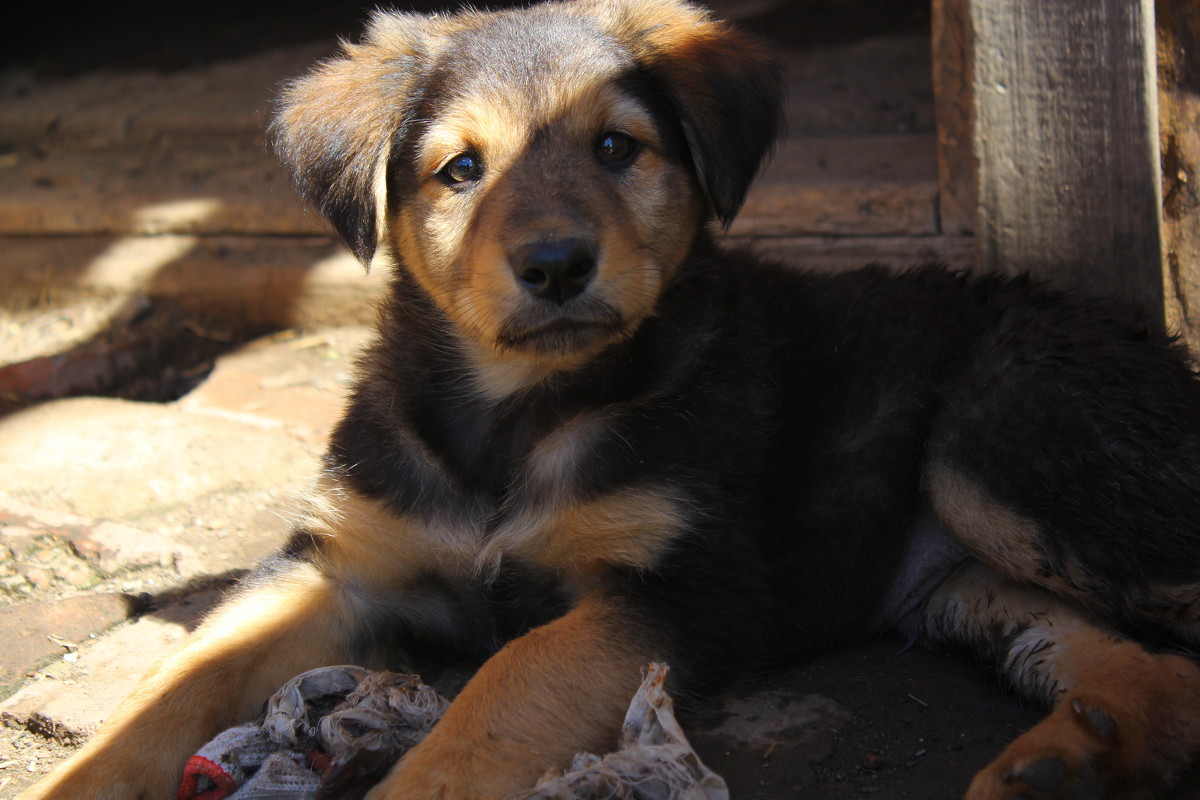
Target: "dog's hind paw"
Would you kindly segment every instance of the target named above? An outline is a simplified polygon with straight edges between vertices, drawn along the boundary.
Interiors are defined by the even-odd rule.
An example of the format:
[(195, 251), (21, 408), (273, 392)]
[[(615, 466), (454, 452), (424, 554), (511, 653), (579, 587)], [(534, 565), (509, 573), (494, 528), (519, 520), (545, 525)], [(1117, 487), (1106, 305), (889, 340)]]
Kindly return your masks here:
[(1103, 800), (1105, 794), (1099, 775), (1088, 761), (1069, 763), (1060, 756), (1047, 756), (1037, 760), (1000, 769), (994, 765), (977, 776), (966, 796), (968, 800)]
[(1107, 795), (1097, 766), (1110, 756), (1117, 745), (1116, 734), (1117, 723), (1109, 713), (1076, 698), (1062, 704), (1051, 716), (1012, 743), (995, 761), (977, 775), (966, 795), (967, 800), (1101, 800)]
[[(1093, 652), (1092, 659), (1074, 670), (1076, 684), (1047, 718), (1011, 743), (992, 763), (977, 775), (966, 795), (967, 800), (1100, 800), (1137, 800), (1167, 797), (1189, 768), (1200, 762), (1200, 670), (1194, 662), (1171, 654), (1149, 654), (1136, 645), (1116, 641)], [(1064, 664), (1072, 652), (1059, 655)]]
[(1002, 777), (1004, 781), (1013, 791), (1011, 797), (1032, 800), (1100, 800), (1104, 795), (1098, 775), (1088, 762), (1071, 769), (1058, 757), (1047, 757), (1029, 764), (1019, 771), (1006, 771)]

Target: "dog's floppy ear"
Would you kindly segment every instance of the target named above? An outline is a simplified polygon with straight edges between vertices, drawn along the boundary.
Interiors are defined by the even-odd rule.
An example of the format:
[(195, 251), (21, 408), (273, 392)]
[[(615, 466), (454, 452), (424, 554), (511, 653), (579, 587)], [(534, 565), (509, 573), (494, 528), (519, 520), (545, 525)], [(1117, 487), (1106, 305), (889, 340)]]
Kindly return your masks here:
[(762, 162), (783, 129), (782, 71), (778, 61), (764, 44), (694, 6), (674, 0), (600, 0), (611, 31), (630, 48), (636, 61), (663, 87), (680, 119), (694, 166), (714, 213), (727, 226), (733, 221)]
[(343, 54), (323, 63), (285, 88), (271, 127), (271, 140), (279, 157), (289, 172), (301, 196), (326, 216), (361, 263), (369, 264), (378, 244), (386, 194), (386, 167), (391, 143), (411, 116), (412, 90), (423, 62), (427, 25), (426, 17), (410, 14), (374, 12), (360, 44), (343, 43)]

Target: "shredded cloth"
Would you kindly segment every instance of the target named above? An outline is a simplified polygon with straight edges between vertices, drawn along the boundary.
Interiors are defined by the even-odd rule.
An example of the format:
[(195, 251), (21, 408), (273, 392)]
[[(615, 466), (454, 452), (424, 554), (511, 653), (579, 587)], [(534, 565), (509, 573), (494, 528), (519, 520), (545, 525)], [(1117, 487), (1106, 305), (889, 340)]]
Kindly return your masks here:
[(263, 721), (237, 726), (218, 735), (188, 761), (178, 796), (179, 800), (310, 800), (361, 796), (362, 791), (383, 776), (398, 757), (423, 738), (448, 707), (448, 702), (414, 675), (370, 671), (356, 666), (335, 666), (307, 672), (289, 681), (270, 698)]
[[(362, 797), (408, 749), (422, 740), (448, 707), (448, 701), (414, 675), (370, 671), (356, 666), (335, 666), (309, 671), (289, 681), (269, 701), (262, 721), (238, 726), (219, 734), (188, 761), (177, 800), (350, 800)], [(672, 702), (664, 687), (668, 668), (652, 664), (626, 715), (618, 750), (605, 756), (578, 754), (567, 773), (549, 773), (534, 788), (518, 796), (522, 800), (729, 800), (724, 781), (704, 765), (692, 750), (674, 716)]]
[(603, 757), (585, 753), (576, 755), (569, 770), (564, 774), (551, 773), (540, 780), (535, 788), (517, 796), (521, 800), (729, 800), (729, 793), (724, 780), (703, 764), (691, 747), (674, 715), (673, 703), (664, 686), (668, 668), (653, 662), (646, 677), (634, 697), (624, 720), (618, 750)]

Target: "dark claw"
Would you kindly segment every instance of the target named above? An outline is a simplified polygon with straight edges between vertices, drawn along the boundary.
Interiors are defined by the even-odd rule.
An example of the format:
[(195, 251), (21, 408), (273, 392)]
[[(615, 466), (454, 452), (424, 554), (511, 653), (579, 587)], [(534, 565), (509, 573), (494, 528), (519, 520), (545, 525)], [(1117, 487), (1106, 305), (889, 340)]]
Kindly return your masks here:
[(1102, 737), (1107, 739), (1112, 737), (1115, 732), (1115, 720), (1108, 714), (1096, 708), (1084, 709), (1079, 700), (1075, 698), (1072, 702), (1072, 708), (1078, 718), (1088, 723)]
[[(1022, 783), (1040, 797), (1052, 797), (1064, 800), (1103, 800), (1103, 790), (1098, 775), (1091, 765), (1085, 763), (1072, 778), (1065, 764), (1057, 758), (1049, 757), (1032, 763), (1019, 772), (1010, 771), (1004, 772), (1003, 779), (1006, 783)], [(1036, 800), (1023, 794), (1014, 796), (1011, 800)]]
[(1089, 764), (1084, 764), (1076, 776), (1075, 783), (1071, 791), (1063, 800), (1103, 800), (1104, 793), (1099, 776), (1093, 767)]
[(1049, 795), (1053, 795), (1061, 790), (1067, 778), (1068, 773), (1065, 764), (1057, 758), (1046, 758), (1028, 765), (1015, 776), (1016, 779), (1022, 781), (1037, 792)]

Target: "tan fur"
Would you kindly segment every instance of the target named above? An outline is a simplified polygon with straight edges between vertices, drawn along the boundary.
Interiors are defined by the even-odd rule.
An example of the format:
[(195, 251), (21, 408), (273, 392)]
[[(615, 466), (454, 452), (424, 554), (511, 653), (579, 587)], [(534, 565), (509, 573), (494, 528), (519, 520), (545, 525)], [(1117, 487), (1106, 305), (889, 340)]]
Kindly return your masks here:
[(581, 465), (581, 460), (589, 457), (589, 447), (599, 435), (604, 433), (611, 418), (608, 412), (592, 411), (578, 416), (568, 421), (536, 443), (526, 461), (526, 481), (530, 490), (543, 497), (548, 505), (557, 506), (570, 501), (571, 494), (571, 477)]
[(971, 550), (974, 555), (1005, 576), (1018, 580), (1033, 580), (1041, 571), (1042, 557), (1035, 546), (1040, 534), (1035, 523), (1005, 508), (988, 495), (974, 482), (950, 468), (935, 466), (925, 475), (925, 486), (935, 514), (955, 533), (956, 538)]
[(650, 568), (675, 537), (683, 530), (687, 518), (682, 504), (674, 499), (668, 490), (651, 488), (628, 488), (596, 499), (539, 509), (517, 516), (494, 535), (484, 553), (510, 552), (531, 563), (538, 564), (574, 580), (587, 582), (614, 567)]
[(1001, 670), (1005, 678), (1025, 694), (1053, 704), (1070, 685), (1056, 666), (1059, 651), (1038, 649), (1042, 644), (1097, 629), (1096, 623), (1068, 604), (1039, 589), (1010, 580), (978, 562), (971, 562), (941, 584), (925, 608), (925, 632), (935, 641), (962, 641), (981, 646), (1013, 638)]
[(655, 651), (645, 633), (629, 625), (619, 609), (603, 598), (587, 597), (569, 614), (510, 643), (480, 669), (427, 739), (404, 758), (389, 777), (368, 794), (368, 800), (401, 800), (408, 797), (502, 798), (528, 788), (548, 769), (566, 767), (576, 751), (604, 752), (613, 749), (626, 706), (638, 686), (645, 664), (662, 654)]
[(474, 342), (464, 342), (464, 349), (471, 360), (474, 370), (472, 381), (475, 389), (484, 397), (494, 401), (499, 401), (521, 391), (528, 389), (545, 381), (557, 371), (555, 365), (533, 356), (524, 357), (510, 353), (499, 353), (493, 348), (480, 346)]
[[(1074, 685), (1048, 717), (1008, 746), (1001, 755), (975, 777), (966, 795), (966, 800), (995, 800), (1012, 797), (1014, 789), (1022, 786), (1020, 774), (1030, 766), (1049, 758), (1058, 758), (1073, 774), (1096, 774), (1110, 797), (1151, 799), (1163, 796), (1168, 786), (1178, 779), (1181, 765), (1196, 757), (1200, 738), (1200, 672), (1191, 661), (1175, 656), (1149, 654), (1135, 643), (1114, 641), (1105, 636), (1081, 634), (1061, 640), (1060, 667)], [(1088, 715), (1099, 712), (1112, 722), (1111, 733), (1089, 721)], [(1069, 785), (1061, 796), (1071, 797)]]
[(379, 502), (344, 488), (334, 475), (322, 477), (310, 502), (303, 526), (320, 540), (315, 558), (321, 569), (337, 580), (353, 581), (365, 589), (395, 591), (423, 573), (439, 573), (451, 578), (463, 578), (473, 571), (478, 531), (432, 521), (418, 521), (399, 518)]
[(1070, 563), (1058, 565), (1068, 573), (1066, 577), (1050, 574), (1045, 556), (1038, 546), (1043, 535), (1033, 521), (1005, 507), (987, 493), (977, 484), (951, 468), (935, 465), (926, 472), (924, 483), (928, 497), (935, 513), (971, 553), (1000, 574), (1015, 581), (1032, 583), (1062, 596), (1083, 598), (1088, 590), (1088, 583), (1077, 565)]
[[(1034, 522), (1004, 507), (969, 479), (951, 469), (934, 466), (925, 475), (925, 486), (935, 513), (970, 552), (1000, 574), (1012, 580), (1037, 585), (1059, 596), (1087, 602), (1089, 593), (1108, 590), (1089, 579), (1080, 566), (1068, 561), (1057, 566), (1066, 573), (1065, 577), (1048, 574), (1044, 555), (1037, 547), (1042, 534)], [(1154, 583), (1146, 586), (1144, 594), (1124, 598), (1128, 610), (1144, 617), (1150, 625), (1165, 625), (1186, 641), (1200, 644), (1200, 591), (1193, 581), (1180, 584)]]

